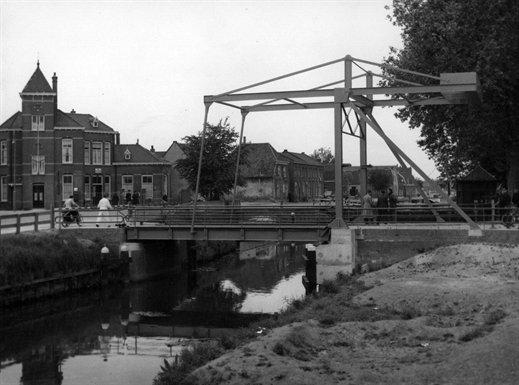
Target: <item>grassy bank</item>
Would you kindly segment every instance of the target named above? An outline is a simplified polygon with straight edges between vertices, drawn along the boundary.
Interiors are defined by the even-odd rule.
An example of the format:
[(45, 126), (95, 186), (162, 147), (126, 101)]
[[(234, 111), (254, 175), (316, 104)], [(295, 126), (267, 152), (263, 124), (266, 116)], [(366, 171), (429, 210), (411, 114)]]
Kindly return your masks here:
[[(100, 262), (100, 250), (107, 241), (99, 237), (82, 237), (81, 233), (73, 232), (60, 232), (56, 231), (13, 235), (3, 235), (0, 239), (0, 286), (15, 285), (26, 283), (36, 280), (98, 267)], [(111, 250), (116, 250), (116, 244), (111, 244)]]
[[(410, 315), (389, 308), (377, 309), (372, 306), (360, 306), (352, 303), (353, 296), (370, 289), (358, 280), (358, 276), (344, 276), (339, 274), (337, 280), (324, 282), (320, 287), (320, 292), (295, 301), (284, 311), (250, 325), (232, 337), (214, 341), (196, 343), (191, 347), (183, 350), (177, 363), (165, 362), (154, 381), (154, 385), (191, 384), (197, 383), (190, 375), (194, 370), (219, 357), (227, 352), (254, 340), (257, 336), (265, 334), (269, 330), (293, 323), (311, 319), (316, 320), (325, 328), (341, 322), (356, 321), (374, 321), (386, 319), (407, 319)], [(290, 343), (285, 344), (281, 343), (275, 347), (275, 353), (279, 355), (290, 355), (293, 349)], [(297, 346), (297, 341), (292, 341)]]

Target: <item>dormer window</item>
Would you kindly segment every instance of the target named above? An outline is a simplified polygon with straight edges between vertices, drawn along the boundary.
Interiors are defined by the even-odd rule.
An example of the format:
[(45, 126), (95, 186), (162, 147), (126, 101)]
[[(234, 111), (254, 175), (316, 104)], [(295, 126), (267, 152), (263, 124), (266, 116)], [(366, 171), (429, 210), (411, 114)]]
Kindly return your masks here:
[(124, 153), (124, 156), (125, 160), (131, 160), (131, 153), (129, 149), (126, 149)]
[(97, 117), (94, 117), (91, 123), (93, 128), (97, 128), (98, 126), (98, 121)]

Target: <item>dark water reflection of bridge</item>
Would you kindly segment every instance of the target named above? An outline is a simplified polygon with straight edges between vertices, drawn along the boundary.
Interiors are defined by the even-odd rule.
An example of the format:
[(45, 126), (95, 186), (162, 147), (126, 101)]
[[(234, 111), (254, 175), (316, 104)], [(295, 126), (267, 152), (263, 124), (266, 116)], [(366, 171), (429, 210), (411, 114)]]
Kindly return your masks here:
[(220, 337), (235, 332), (237, 327), (244, 326), (263, 317), (262, 312), (280, 311), (291, 299), (305, 293), (300, 281), (304, 265), (301, 246), (279, 245), (261, 245), (243, 244), (243, 252), (224, 256), (214, 263), (194, 270), (155, 281), (131, 285), (125, 288), (115, 287), (100, 291), (91, 291), (68, 297), (54, 299), (4, 311), (0, 317), (0, 384), (96, 384), (133, 384), (150, 383), (158, 370), (163, 358), (174, 356), (192, 339)]

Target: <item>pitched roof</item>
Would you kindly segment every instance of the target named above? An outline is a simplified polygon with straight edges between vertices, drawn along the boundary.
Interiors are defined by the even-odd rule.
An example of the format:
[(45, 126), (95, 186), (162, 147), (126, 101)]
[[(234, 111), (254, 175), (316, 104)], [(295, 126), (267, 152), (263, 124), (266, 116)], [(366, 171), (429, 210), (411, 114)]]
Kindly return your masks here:
[(155, 155), (162, 159), (163, 159), (166, 153), (166, 151), (155, 151)]
[(22, 128), (22, 113), (18, 111), (9, 118), (3, 123), (0, 126), (0, 128), (5, 129), (9, 129)]
[(45, 92), (54, 92), (40, 69), (39, 62), (36, 69), (27, 83), (22, 92), (24, 93)]
[(495, 177), (482, 167), (480, 165), (476, 165), (473, 170), (463, 177), (459, 178), (458, 181), (495, 181), (496, 179)]
[(261, 177), (272, 177), (274, 173), (274, 165), (277, 163), (287, 163), (287, 160), (268, 143), (246, 143), (242, 145), (243, 152), (245, 156), (246, 164), (240, 166), (240, 174), (244, 177), (254, 178)]
[(281, 154), (289, 160), (295, 163), (308, 165), (311, 166), (319, 166), (324, 167), (325, 165), (313, 158), (303, 153), (297, 153), (284, 150)]
[[(107, 125), (90, 114), (82, 114), (73, 112), (69, 113), (66, 113), (60, 110), (58, 110), (57, 118), (55, 126), (58, 127), (82, 127), (90, 131), (110, 132), (114, 132), (114, 129)], [(94, 127), (92, 123), (97, 119), (97, 127)]]
[(69, 114), (65, 113), (58, 109), (55, 126), (58, 127), (83, 127), (81, 124), (69, 116)]
[[(114, 152), (114, 162), (121, 163), (133, 164), (138, 163), (151, 163), (170, 164), (168, 162), (158, 156), (154, 153), (145, 148), (139, 144), (121, 144), (115, 145)], [(125, 159), (125, 151), (129, 151), (131, 155), (131, 159)]]

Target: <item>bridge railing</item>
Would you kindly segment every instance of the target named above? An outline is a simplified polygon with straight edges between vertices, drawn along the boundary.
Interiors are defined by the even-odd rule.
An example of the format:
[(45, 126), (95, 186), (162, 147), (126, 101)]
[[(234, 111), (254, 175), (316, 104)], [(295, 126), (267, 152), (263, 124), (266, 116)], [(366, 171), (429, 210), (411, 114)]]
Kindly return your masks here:
[[(245, 224), (249, 226), (258, 225), (327, 225), (335, 218), (335, 214), (333, 205), (323, 206), (291, 206), (287, 205), (279, 206), (224, 206), (198, 205), (195, 214), (195, 225), (236, 225)], [(435, 203), (432, 210), (428, 205), (416, 205), (398, 206), (394, 208), (376, 208), (366, 209), (361, 207), (353, 206), (344, 208), (343, 217), (346, 222), (352, 224), (368, 222), (381, 223), (436, 223), (440, 222), (455, 223), (464, 223), (463, 218), (450, 206)], [(193, 212), (192, 206), (181, 206), (151, 207), (139, 206), (128, 210), (126, 218), (128, 225), (140, 225), (146, 223), (150, 223), (170, 225), (186, 225), (191, 223)], [(475, 222), (495, 223), (502, 222), (504, 217), (511, 212), (511, 208), (501, 208), (465, 206), (464, 210)]]
[[(277, 206), (212, 206), (208, 205), (204, 206), (199, 205), (196, 209), (195, 216), (195, 224), (200, 225), (210, 225), (245, 224), (249, 225), (282, 224), (309, 224), (326, 225), (333, 220), (333, 208), (325, 207)], [(128, 214), (130, 225), (148, 222), (160, 223), (168, 225), (183, 225), (191, 222), (193, 213), (192, 207), (188, 206), (172, 206), (159, 208), (155, 207), (134, 207)]]

